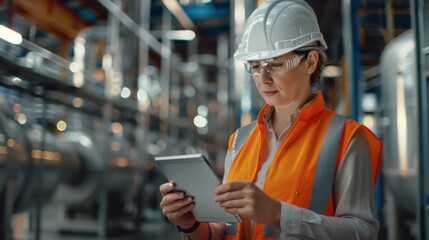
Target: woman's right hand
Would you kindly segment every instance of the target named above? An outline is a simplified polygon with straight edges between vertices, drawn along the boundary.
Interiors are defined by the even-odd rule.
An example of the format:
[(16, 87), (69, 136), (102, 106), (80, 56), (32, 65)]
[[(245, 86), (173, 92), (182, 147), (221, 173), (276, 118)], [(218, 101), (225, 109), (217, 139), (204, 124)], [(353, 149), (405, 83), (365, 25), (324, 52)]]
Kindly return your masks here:
[(182, 228), (187, 229), (191, 227), (196, 221), (191, 211), (194, 207), (194, 203), (191, 196), (186, 196), (184, 192), (178, 191), (174, 191), (175, 187), (173, 182), (168, 182), (160, 186), (160, 192), (163, 197), (161, 201), (160, 206), (164, 215), (173, 223), (180, 226)]

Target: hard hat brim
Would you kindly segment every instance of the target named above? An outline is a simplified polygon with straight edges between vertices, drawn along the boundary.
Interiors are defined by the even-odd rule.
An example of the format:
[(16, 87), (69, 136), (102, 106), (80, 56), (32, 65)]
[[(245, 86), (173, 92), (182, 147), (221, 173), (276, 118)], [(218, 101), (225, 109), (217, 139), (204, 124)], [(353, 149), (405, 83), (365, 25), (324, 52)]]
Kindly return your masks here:
[[(278, 57), (297, 50), (301, 48), (306, 48), (309, 44), (310, 43), (306, 43), (304, 44), (298, 45), (291, 48), (282, 49), (265, 51), (251, 52), (240, 51), (240, 45), (239, 47), (236, 51), (233, 56), (235, 60), (246, 61), (256, 61), (274, 58)], [(325, 50), (327, 49), (327, 45), (324, 39), (319, 39), (315, 42), (320, 42), (319, 46), (315, 44), (313, 49), (318, 49)]]

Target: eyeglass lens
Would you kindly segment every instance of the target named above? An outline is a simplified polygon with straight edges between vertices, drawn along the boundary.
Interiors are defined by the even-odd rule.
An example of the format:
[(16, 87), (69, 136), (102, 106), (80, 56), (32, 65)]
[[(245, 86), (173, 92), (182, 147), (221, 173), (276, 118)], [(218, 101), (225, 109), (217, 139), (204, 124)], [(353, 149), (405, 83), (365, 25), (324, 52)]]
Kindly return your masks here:
[(304, 55), (294, 55), (293, 57), (276, 59), (270, 59), (262, 61), (247, 62), (245, 63), (246, 67), (246, 70), (254, 76), (258, 78), (261, 74), (262, 70), (263, 67), (270, 75), (276, 75), (284, 73), (296, 67), (297, 67)]

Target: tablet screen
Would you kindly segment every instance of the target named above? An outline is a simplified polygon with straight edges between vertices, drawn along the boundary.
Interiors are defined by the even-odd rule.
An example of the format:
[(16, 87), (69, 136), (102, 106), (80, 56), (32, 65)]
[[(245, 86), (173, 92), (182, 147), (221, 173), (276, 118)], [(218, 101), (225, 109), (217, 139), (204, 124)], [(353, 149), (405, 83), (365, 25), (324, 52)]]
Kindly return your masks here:
[(163, 156), (155, 158), (155, 163), (169, 181), (175, 182), (177, 191), (184, 191), (188, 195), (193, 196), (195, 204), (193, 211), (193, 213), (196, 219), (201, 222), (237, 222), (241, 221), (240, 217), (229, 213), (219, 206), (214, 200), (215, 195), (213, 190), (222, 182), (216, 174), (203, 154), (191, 154), (189, 155)]

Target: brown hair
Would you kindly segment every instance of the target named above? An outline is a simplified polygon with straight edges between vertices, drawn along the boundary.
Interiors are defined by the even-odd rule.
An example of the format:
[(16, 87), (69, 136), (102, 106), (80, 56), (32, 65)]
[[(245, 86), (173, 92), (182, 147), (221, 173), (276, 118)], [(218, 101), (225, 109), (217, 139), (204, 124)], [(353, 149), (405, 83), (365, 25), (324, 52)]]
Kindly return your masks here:
[(306, 60), (309, 53), (309, 52), (313, 50), (317, 52), (319, 56), (319, 60), (315, 70), (311, 75), (310, 78), (310, 83), (312, 87), (315, 87), (319, 85), (321, 80), (322, 72), (328, 59), (326, 53), (322, 49), (315, 47), (317, 48), (301, 50), (301, 49), (296, 50), (295, 52), (300, 55), (304, 55), (302, 61)]

